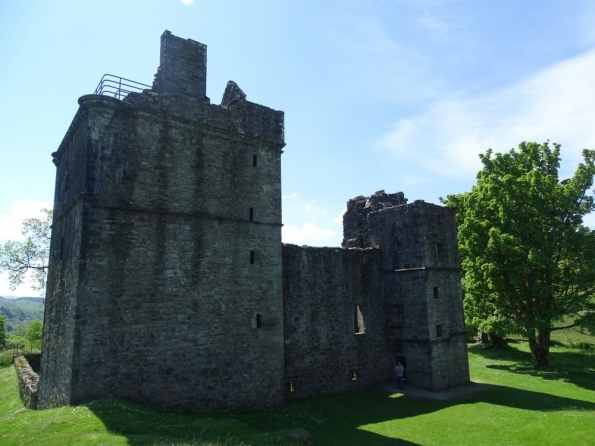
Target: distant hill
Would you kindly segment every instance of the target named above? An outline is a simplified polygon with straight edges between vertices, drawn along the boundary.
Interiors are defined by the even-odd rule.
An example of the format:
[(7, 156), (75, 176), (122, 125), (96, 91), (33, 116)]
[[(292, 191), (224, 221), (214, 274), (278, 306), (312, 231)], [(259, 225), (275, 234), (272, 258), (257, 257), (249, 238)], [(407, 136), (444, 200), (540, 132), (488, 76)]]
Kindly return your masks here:
[(0, 297), (0, 315), (3, 315), (7, 317), (6, 328), (8, 332), (14, 332), (29, 325), (30, 322), (34, 320), (43, 320), (44, 306), (45, 299), (40, 297), (25, 297), (13, 299), (7, 299), (3, 297)]
[(14, 300), (23, 301), (29, 301), (34, 302), (40, 304), (44, 304), (45, 300), (44, 298), (40, 297), (19, 297)]

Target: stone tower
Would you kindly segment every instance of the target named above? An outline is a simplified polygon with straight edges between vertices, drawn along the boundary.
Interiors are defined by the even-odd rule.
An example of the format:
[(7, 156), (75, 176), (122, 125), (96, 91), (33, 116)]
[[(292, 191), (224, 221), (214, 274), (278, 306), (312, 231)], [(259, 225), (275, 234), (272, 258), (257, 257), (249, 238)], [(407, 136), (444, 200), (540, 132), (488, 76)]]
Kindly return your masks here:
[(462, 301), (461, 274), (457, 243), (457, 231), (454, 209), (430, 204), (419, 200), (408, 205), (403, 193), (389, 194), (380, 191), (370, 197), (358, 197), (349, 201), (347, 211), (344, 217), (344, 248), (379, 248), (381, 252), (381, 263), (380, 267), (386, 324), (385, 331), (389, 347), (395, 359), (405, 363), (408, 383), (418, 387), (437, 390), (469, 382), (469, 374)]
[(284, 113), (251, 102), (237, 85), (229, 81), (221, 105), (211, 105), (206, 93), (206, 46), (195, 41), (182, 39), (167, 31), (162, 35), (160, 65), (152, 88), (126, 96), (124, 100), (101, 95), (86, 95), (79, 99), (80, 107), (54, 158), (57, 171), (44, 332), (39, 408), (73, 404), (108, 395), (164, 406), (211, 409), (283, 403), (284, 395), (284, 361), (281, 244), (281, 192), (280, 159), (284, 142)]

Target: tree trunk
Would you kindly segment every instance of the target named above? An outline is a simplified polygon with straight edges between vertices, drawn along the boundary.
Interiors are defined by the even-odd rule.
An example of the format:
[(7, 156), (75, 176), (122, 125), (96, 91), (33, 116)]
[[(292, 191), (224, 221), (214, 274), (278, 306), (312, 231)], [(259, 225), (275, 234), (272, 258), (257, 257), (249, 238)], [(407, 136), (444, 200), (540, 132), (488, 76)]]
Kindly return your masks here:
[(506, 340), (502, 337), (497, 335), (491, 334), (490, 335), (490, 340), (494, 348), (498, 349), (502, 349), (506, 347), (508, 345), (507, 344)]
[(530, 348), (533, 358), (535, 368), (549, 367), (549, 358), (550, 336), (550, 330), (543, 330), (539, 329), (538, 332), (537, 337), (529, 338), (529, 344)]

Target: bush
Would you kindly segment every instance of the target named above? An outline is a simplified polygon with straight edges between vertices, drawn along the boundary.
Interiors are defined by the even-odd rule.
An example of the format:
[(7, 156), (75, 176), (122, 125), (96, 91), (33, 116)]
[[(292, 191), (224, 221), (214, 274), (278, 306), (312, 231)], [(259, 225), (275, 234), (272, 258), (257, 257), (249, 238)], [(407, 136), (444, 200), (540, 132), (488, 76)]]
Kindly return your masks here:
[(4, 351), (0, 351), (0, 367), (4, 367), (9, 366), (12, 364), (13, 358), (12, 351), (8, 350)]
[(570, 343), (572, 348), (575, 348), (585, 350), (589, 350), (594, 346), (591, 343), (583, 341), (579, 341), (575, 342), (572, 342)]

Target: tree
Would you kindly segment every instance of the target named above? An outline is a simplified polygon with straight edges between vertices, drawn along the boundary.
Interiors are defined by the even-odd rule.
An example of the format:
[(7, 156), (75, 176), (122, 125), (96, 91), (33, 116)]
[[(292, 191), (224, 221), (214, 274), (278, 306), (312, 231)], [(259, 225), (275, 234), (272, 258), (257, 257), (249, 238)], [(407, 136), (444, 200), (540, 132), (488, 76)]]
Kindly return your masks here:
[(37, 348), (41, 348), (41, 344), (43, 333), (43, 323), (38, 320), (34, 320), (29, 324), (25, 330), (25, 338), (29, 345), (30, 350), (32, 351), (34, 347)]
[(9, 241), (0, 247), (0, 271), (7, 271), (9, 276), (9, 285), (12, 290), (16, 289), (24, 280), (28, 272), (32, 272), (33, 280), (32, 288), (38, 290), (45, 290), (45, 282), (48, 265), (49, 251), (51, 235), (51, 227), (53, 210), (48, 208), (42, 210), (44, 216), (41, 218), (36, 218), (24, 219), (23, 224), (22, 233), (25, 237), (25, 241), (21, 242), (13, 241)]
[[(443, 203), (458, 208), (459, 244), (464, 274), (462, 282), (465, 293), (466, 320), (493, 334), (516, 333), (525, 336), (528, 340), (535, 367), (549, 366), (550, 335), (552, 331), (572, 327), (579, 327), (595, 333), (595, 232), (583, 225), (583, 217), (595, 209), (593, 196), (588, 195), (595, 175), (595, 150), (582, 150), (583, 160), (571, 178), (559, 182), (560, 144), (523, 143), (506, 154), (493, 154), (491, 149), (479, 156), (484, 167), (477, 175), (477, 183), (470, 192), (447, 196)], [(554, 325), (569, 319), (573, 320), (562, 326)]]
[(8, 340), (8, 335), (7, 333), (5, 324), (6, 318), (5, 316), (0, 316), (0, 349), (2, 349), (6, 348)]

